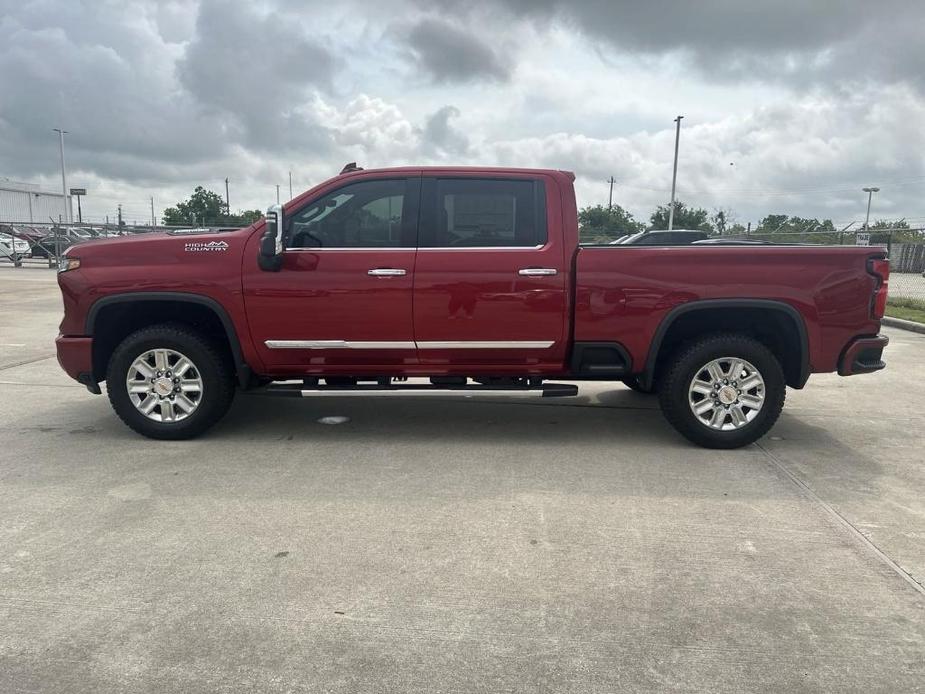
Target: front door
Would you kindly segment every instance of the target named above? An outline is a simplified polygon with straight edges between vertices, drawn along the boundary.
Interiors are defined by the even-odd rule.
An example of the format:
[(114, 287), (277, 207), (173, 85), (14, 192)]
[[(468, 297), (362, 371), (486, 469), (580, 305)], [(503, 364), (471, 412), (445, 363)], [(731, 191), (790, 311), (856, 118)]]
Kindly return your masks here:
[[(244, 294), (251, 335), (264, 363), (272, 370), (284, 370), (307, 374), (336, 371), (361, 374), (399, 370), (402, 365), (417, 363), (412, 323), (412, 288), (415, 254), (420, 177), (393, 178), (367, 178), (353, 183), (333, 184), (299, 209), (286, 210), (284, 217), (285, 241), (282, 269), (278, 272), (261, 272), (251, 260), (245, 257)], [(256, 257), (256, 246), (247, 253)]]
[(420, 232), (421, 242), (415, 268), (414, 309), (415, 338), (421, 364), (450, 368), (467, 367), (470, 371), (508, 369), (513, 373), (544, 372), (564, 364), (568, 342), (567, 317), (567, 276), (561, 226), (561, 208), (554, 185), (542, 176), (525, 174), (496, 177), (436, 174), (424, 176)]

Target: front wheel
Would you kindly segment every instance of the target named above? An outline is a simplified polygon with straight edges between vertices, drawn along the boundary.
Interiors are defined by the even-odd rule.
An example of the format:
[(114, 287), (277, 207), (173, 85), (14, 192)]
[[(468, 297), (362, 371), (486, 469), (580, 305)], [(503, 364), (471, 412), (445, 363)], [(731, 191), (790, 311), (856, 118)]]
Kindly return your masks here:
[(782, 369), (776, 357), (764, 344), (744, 335), (724, 334), (704, 338), (690, 345), (676, 356), (661, 384), (659, 395), (660, 403), (664, 416), (680, 433), (693, 442), (708, 448), (733, 449), (752, 443), (768, 432), (778, 418), (784, 403), (786, 386)]
[(107, 372), (107, 391), (112, 407), (120, 418), (133, 430), (149, 438), (178, 440), (195, 437), (210, 427), (226, 413), (234, 396), (233, 376), (227, 362), (211, 343), (195, 332), (181, 325), (164, 324), (141, 329), (125, 338), (114, 351)]

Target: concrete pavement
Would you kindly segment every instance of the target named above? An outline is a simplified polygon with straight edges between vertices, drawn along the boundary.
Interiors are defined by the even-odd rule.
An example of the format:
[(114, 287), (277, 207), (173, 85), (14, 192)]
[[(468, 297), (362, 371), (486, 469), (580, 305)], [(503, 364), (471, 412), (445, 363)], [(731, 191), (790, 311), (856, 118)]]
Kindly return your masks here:
[[(140, 438), (117, 421), (104, 397), (93, 396), (62, 374), (51, 354), (61, 302), (48, 269), (0, 270), (0, 692), (177, 692), (181, 691), (302, 692), (922, 691), (925, 687), (925, 400), (925, 336), (890, 330), (887, 371), (863, 377), (814, 376), (805, 391), (792, 392), (780, 422), (759, 445), (726, 453), (689, 446), (663, 421), (654, 401), (617, 385), (582, 385), (580, 398), (551, 401), (280, 400), (239, 396), (229, 416), (207, 436), (192, 442), (155, 442)], [(343, 425), (317, 423), (329, 414), (349, 417)]]

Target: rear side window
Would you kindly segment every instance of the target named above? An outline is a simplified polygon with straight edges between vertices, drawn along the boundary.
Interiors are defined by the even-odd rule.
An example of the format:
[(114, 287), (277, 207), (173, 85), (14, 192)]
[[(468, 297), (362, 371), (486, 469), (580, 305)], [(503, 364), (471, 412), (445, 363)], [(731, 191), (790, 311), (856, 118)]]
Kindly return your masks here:
[(450, 248), (459, 247), (531, 247), (545, 244), (547, 240), (544, 190), (542, 180), (460, 179), (436, 179), (425, 184), (425, 191), (434, 191), (429, 197), (432, 202), (428, 206), (431, 218), (425, 225), (424, 245), (434, 247)]

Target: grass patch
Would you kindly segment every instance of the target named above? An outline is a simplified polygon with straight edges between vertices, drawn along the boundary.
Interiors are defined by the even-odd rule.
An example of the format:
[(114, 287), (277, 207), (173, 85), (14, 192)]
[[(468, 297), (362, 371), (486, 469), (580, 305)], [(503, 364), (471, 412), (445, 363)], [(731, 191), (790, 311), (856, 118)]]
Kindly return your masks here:
[(889, 298), (887, 303), (886, 312), (887, 316), (908, 320), (925, 324), (925, 300), (902, 298)]

